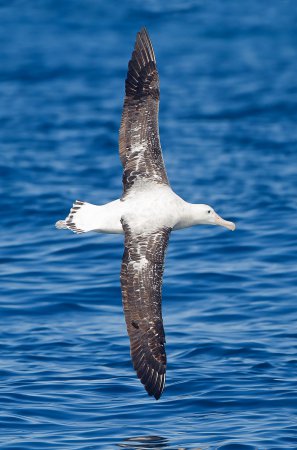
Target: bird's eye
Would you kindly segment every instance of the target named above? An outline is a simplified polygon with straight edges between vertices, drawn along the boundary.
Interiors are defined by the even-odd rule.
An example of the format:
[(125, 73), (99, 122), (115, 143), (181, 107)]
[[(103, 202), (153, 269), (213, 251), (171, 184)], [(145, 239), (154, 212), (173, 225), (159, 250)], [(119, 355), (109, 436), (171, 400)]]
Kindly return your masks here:
[(211, 210), (208, 210), (208, 214), (212, 213), (211, 212)]

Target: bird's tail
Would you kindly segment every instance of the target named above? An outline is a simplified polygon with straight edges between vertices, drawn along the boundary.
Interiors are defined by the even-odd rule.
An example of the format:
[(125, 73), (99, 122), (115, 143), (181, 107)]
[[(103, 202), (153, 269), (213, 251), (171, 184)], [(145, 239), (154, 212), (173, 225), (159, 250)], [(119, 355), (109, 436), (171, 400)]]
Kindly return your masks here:
[(85, 221), (84, 219), (88, 212), (88, 206), (93, 206), (88, 203), (76, 200), (68, 215), (65, 220), (60, 220), (56, 222), (55, 226), (59, 229), (68, 229), (78, 234), (90, 231), (85, 225)]

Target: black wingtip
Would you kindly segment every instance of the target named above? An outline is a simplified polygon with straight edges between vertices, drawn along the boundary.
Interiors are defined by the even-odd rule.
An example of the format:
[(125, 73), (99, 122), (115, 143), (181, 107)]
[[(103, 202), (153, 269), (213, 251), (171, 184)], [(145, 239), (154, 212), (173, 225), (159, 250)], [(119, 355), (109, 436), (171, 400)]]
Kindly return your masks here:
[(138, 34), (140, 34), (147, 33), (147, 30), (145, 26), (142, 26), (137, 33)]
[[(148, 361), (146, 356), (141, 349), (136, 353), (132, 354), (133, 365), (139, 379), (143, 385), (149, 396), (153, 396), (157, 400), (159, 400), (163, 392), (165, 387), (166, 375), (166, 361), (164, 361), (164, 364), (156, 363), (156, 361)], [(164, 353), (164, 359), (166, 356)]]
[(137, 34), (133, 52), (128, 65), (128, 71), (125, 86), (125, 95), (137, 98), (150, 96), (156, 99), (159, 99), (159, 81), (154, 50), (146, 28), (143, 27)]
[(140, 48), (144, 48), (147, 54), (149, 60), (156, 62), (155, 56), (152, 43), (148, 32), (146, 28), (147, 27), (142, 27), (138, 33), (137, 33), (135, 45), (134, 50), (136, 51)]
[(153, 395), (155, 399), (156, 400), (158, 401), (161, 397), (163, 392), (163, 391), (164, 390), (157, 392), (153, 394)]
[(139, 376), (140, 380), (144, 386), (149, 396), (153, 396), (156, 400), (159, 400), (163, 393), (165, 386), (165, 374), (155, 373), (155, 377), (154, 377), (147, 381)]
[(137, 35), (141, 35), (139, 36), (147, 38), (150, 40), (149, 34), (146, 27), (142, 27), (137, 34)]

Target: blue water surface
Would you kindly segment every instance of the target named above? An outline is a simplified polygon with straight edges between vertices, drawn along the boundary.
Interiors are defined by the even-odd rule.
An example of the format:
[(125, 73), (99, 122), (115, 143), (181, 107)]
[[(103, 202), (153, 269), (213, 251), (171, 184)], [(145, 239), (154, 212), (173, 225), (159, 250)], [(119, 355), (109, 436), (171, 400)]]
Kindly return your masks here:
[[(293, 0), (250, 1), (224, 0), (133, 0), (120, 2), (115, 0), (40, 0), (28, 2), (13, 0), (0, 4), (0, 39), (1, 45), (0, 90), (1, 155), (0, 164), (1, 239), (0, 370), (0, 443), (2, 449), (173, 449), (268, 450), (297, 448), (297, 306), (296, 298), (297, 96), (297, 3)], [(224, 218), (235, 221), (238, 229), (233, 233), (218, 227), (197, 227), (172, 234), (166, 262), (163, 297), (163, 310), (167, 342), (168, 372), (166, 391), (158, 402), (147, 396), (132, 368), (121, 302), (119, 275), (123, 246), (123, 236), (88, 234), (79, 236), (55, 229), (54, 222), (65, 217), (75, 198), (100, 205), (121, 196), (121, 169), (117, 146), (126, 70), (137, 30), (146, 25), (155, 47), (161, 82), (160, 132), (168, 174), (175, 191), (189, 202), (210, 203)]]

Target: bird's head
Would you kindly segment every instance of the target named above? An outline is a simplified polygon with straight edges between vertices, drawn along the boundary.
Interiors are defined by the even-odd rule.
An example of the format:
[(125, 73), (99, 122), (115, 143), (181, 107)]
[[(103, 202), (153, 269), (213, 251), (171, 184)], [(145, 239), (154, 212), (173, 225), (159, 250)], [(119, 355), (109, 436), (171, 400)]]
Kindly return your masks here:
[(196, 207), (197, 220), (199, 220), (198, 224), (219, 225), (225, 227), (230, 230), (234, 231), (235, 229), (235, 224), (232, 222), (225, 220), (218, 215), (211, 206), (202, 204), (198, 204), (200, 205), (195, 205)]

